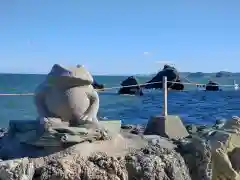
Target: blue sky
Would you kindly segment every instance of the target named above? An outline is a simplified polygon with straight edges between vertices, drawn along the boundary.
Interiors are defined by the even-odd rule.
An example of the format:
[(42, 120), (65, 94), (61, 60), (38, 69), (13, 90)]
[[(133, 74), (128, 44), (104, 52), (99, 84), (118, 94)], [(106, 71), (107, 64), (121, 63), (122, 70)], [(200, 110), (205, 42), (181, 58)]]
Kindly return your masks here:
[(4, 0), (0, 0), (0, 72), (37, 73), (47, 73), (54, 63), (69, 65), (83, 64), (94, 74), (116, 74), (147, 73), (156, 72), (162, 65), (156, 62), (163, 61), (173, 62), (180, 71), (193, 71), (213, 72), (222, 70), (235, 71), (240, 71), (240, 0), (234, 0), (164, 0), (100, 0)]

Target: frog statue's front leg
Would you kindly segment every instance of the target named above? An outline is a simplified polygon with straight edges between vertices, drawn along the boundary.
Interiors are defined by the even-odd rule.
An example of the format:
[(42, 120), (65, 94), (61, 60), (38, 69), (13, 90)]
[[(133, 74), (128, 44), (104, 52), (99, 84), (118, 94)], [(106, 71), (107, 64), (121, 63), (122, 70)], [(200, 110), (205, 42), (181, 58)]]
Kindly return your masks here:
[(94, 122), (98, 122), (97, 115), (99, 108), (99, 97), (97, 92), (93, 89), (91, 91), (87, 92), (86, 92), (88, 99), (89, 97), (90, 105), (86, 111), (82, 116), (83, 117), (79, 117), (81, 118), (79, 119), (86, 120)]
[(76, 126), (88, 123), (98, 124), (98, 120), (97, 116), (99, 108), (99, 98), (98, 94), (94, 88), (90, 85), (91, 86), (86, 87), (85, 93), (87, 98), (89, 101), (89, 105), (86, 109), (86, 110), (83, 114), (79, 114), (79, 112), (73, 112), (73, 120), (69, 123), (73, 126)]
[(36, 128), (37, 128), (38, 135), (42, 134), (45, 130), (45, 123), (48, 122), (49, 112), (47, 109), (45, 102), (46, 95), (49, 91), (49, 87), (46, 82), (42, 82), (36, 89), (34, 95), (34, 101), (38, 115), (37, 120), (38, 124)]
[(53, 87), (49, 86), (46, 82), (44, 82), (38, 86), (35, 92), (34, 99), (35, 104), (38, 115), (37, 121), (38, 120), (39, 124), (40, 122), (39, 126), (42, 132), (44, 130), (51, 124), (57, 124), (62, 122), (62, 119), (58, 117), (54, 117), (56, 116), (51, 112), (50, 112), (46, 103), (46, 98), (49, 98), (49, 94), (52, 90), (50, 89)]

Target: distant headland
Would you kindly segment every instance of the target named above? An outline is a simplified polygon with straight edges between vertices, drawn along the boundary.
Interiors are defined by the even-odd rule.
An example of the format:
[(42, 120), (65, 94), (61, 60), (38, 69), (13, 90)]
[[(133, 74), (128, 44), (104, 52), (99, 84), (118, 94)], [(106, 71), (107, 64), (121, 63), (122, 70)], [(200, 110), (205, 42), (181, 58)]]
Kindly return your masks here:
[[(209, 73), (201, 72), (179, 72), (180, 76), (184, 77), (188, 76), (187, 77), (197, 78), (206, 77), (214, 77), (218, 78), (231, 77), (240, 77), (240, 72), (232, 72), (224, 71), (221, 71), (217, 72), (213, 72)], [(156, 74), (154, 73), (152, 74), (136, 74), (136, 76), (152, 76)]]
[(224, 77), (234, 77), (238, 76), (238, 77), (240, 76), (240, 72), (232, 72), (224, 71), (220, 71), (218, 72), (207, 73), (199, 72), (180, 72), (181, 75), (185, 76), (185, 75), (189, 77), (202, 77), (207, 76), (219, 78)]

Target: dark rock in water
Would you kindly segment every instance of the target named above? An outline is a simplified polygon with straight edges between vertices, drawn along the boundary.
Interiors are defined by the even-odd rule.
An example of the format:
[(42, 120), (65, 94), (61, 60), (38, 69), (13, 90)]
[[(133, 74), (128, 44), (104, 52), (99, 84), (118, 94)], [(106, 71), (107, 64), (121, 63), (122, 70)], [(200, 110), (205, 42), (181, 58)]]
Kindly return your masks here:
[[(158, 72), (157, 75), (156, 75), (149, 81), (146, 83), (153, 83), (155, 84), (148, 84), (144, 86), (144, 88), (149, 89), (161, 89), (162, 87), (162, 83), (157, 83), (158, 82), (162, 82), (163, 77), (166, 76), (168, 81), (178, 82), (179, 83), (173, 83), (169, 82), (167, 83), (167, 87), (172, 89), (175, 90), (182, 90), (184, 89), (184, 85), (180, 83), (181, 82), (179, 73), (174, 67), (167, 65), (165, 65), (162, 71)], [(155, 81), (156, 83), (154, 83)]]
[(206, 91), (220, 91), (220, 89), (218, 85), (218, 83), (211, 81), (209, 81), (207, 85), (206, 83)]
[(184, 85), (180, 83), (180, 82), (179, 78), (176, 82), (177, 83), (172, 83), (172, 84), (169, 88), (173, 90), (184, 90)]
[(91, 85), (95, 88), (93, 89), (98, 89), (103, 90), (104, 89), (104, 85), (103, 84), (99, 84), (94, 80), (93, 84)]
[[(121, 87), (122, 85), (123, 87), (120, 89), (118, 93), (121, 94), (137, 95), (138, 95), (142, 96), (143, 94), (142, 89), (139, 84), (136, 78), (137, 77), (131, 76), (129, 77), (121, 83)], [(131, 85), (135, 85), (137, 86), (133, 86)], [(127, 86), (127, 87), (124, 87), (125, 86)], [(130, 86), (132, 87), (128, 87), (129, 86)]]

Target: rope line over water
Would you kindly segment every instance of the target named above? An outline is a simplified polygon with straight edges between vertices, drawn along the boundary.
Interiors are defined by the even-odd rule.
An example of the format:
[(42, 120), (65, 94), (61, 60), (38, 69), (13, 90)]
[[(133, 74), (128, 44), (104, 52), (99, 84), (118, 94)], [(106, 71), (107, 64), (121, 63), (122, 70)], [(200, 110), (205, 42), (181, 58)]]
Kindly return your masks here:
[[(145, 83), (136, 85), (120, 86), (115, 86), (107, 88), (105, 88), (97, 90), (98, 91), (108, 90), (124, 88), (125, 87), (138, 87), (147, 85), (156, 84), (162, 83), (162, 81), (156, 81), (158, 82)], [(0, 93), (0, 96), (32, 96), (35, 94), (33, 93)], [(200, 83), (186, 82), (182, 82), (166, 81), (168, 82), (178, 84), (190, 85), (199, 86), (206, 86), (206, 84)], [(211, 85), (211, 86), (228, 87), (235, 87), (235, 84), (227, 85), (229, 84), (222, 85), (218, 84), (220, 85)]]
[[(173, 82), (174, 83), (179, 84), (192, 85), (205, 85), (205, 86), (208, 84), (198, 83), (184, 82)], [(221, 84), (223, 85), (219, 84), (217, 85), (209, 85), (212, 86), (226, 87), (232, 87), (236, 86), (232, 84), (230, 85), (229, 85), (225, 84), (227, 85)], [(166, 81), (168, 82), (172, 82), (172, 81)]]
[(1, 96), (32, 96), (35, 94), (33, 93), (12, 93), (14, 94), (7, 93), (3, 93), (1, 94), (0, 95)]

